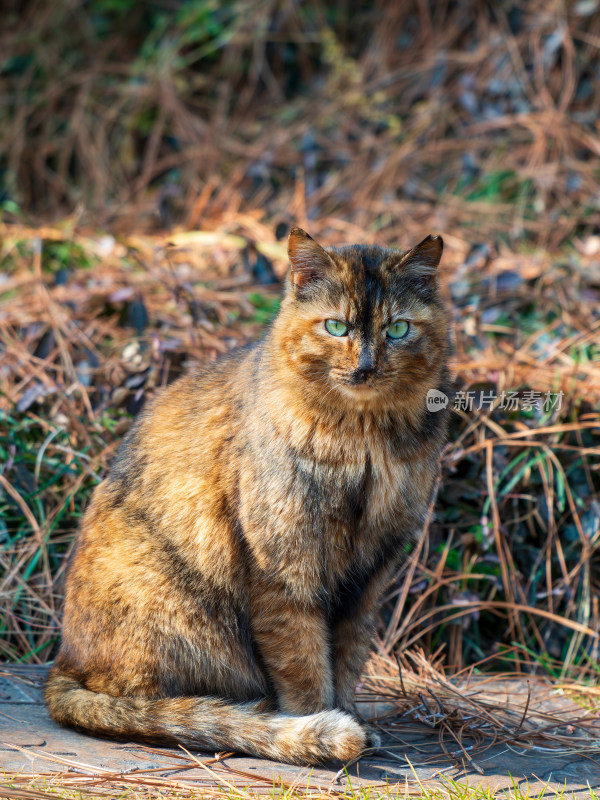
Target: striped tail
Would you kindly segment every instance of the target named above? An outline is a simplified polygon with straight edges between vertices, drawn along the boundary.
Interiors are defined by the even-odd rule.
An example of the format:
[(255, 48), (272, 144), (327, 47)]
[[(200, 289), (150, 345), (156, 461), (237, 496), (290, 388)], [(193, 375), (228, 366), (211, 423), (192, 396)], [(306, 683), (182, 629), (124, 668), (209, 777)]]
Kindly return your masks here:
[(50, 714), (55, 721), (85, 732), (114, 738), (162, 744), (179, 744), (213, 752), (229, 750), (294, 764), (310, 765), (330, 760), (348, 761), (356, 758), (367, 745), (367, 733), (352, 716), (340, 710), (328, 710), (304, 716), (297, 716), (268, 711), (260, 701), (237, 704), (213, 697), (177, 697), (156, 699), (140, 697), (116, 697), (87, 690), (79, 682), (55, 668), (51, 673), (45, 688), (45, 698)]

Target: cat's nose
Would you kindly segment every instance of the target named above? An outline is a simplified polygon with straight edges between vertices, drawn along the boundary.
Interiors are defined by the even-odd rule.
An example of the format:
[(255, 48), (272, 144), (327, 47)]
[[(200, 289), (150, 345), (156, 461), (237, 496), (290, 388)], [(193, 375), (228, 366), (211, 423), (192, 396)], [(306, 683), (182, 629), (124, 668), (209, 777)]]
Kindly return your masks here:
[(372, 353), (364, 349), (360, 354), (357, 366), (354, 372), (355, 377), (357, 381), (365, 381), (369, 375), (373, 373), (375, 369), (375, 361)]
[(372, 367), (367, 369), (359, 369), (355, 370), (354, 374), (354, 378), (357, 383), (365, 382), (372, 373), (374, 371)]

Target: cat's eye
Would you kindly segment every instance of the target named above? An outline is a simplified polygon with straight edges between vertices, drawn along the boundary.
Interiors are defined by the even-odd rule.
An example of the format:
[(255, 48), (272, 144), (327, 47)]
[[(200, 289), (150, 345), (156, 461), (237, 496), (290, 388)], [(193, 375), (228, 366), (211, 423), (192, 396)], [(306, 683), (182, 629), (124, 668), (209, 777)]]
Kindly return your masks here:
[(409, 329), (409, 325), (408, 321), (404, 320), (398, 320), (388, 327), (387, 332), (387, 336), (392, 339), (401, 339), (405, 337), (408, 333)]
[(338, 320), (330, 319), (325, 320), (325, 327), (328, 333), (334, 336), (338, 337), (346, 335), (348, 331), (348, 328), (346, 324)]

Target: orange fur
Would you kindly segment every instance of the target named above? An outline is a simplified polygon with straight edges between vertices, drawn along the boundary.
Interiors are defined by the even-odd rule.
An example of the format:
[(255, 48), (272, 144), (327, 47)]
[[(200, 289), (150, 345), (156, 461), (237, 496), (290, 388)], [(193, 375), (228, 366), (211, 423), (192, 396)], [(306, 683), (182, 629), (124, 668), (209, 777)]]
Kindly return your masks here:
[[(446, 412), (428, 413), (425, 400), (428, 389), (446, 387), (448, 321), (436, 289), (435, 269), (441, 255), (441, 240), (430, 237), (409, 253), (363, 246), (325, 250), (298, 228), (290, 236), (291, 275), (279, 315), (264, 340), (168, 387), (143, 413), (121, 447), (108, 479), (97, 488), (81, 526), (67, 580), (62, 644), (45, 691), (50, 714), (60, 722), (103, 735), (216, 749), (233, 749), (296, 763), (355, 758), (369, 741), (368, 730), (355, 716), (354, 689), (367, 655), (377, 600), (398, 566), (405, 543), (419, 534), (434, 489), (438, 455), (444, 443)], [(385, 329), (398, 317), (411, 321), (406, 341), (390, 341)], [(326, 331), (325, 319), (345, 320), (349, 335), (335, 338)]]

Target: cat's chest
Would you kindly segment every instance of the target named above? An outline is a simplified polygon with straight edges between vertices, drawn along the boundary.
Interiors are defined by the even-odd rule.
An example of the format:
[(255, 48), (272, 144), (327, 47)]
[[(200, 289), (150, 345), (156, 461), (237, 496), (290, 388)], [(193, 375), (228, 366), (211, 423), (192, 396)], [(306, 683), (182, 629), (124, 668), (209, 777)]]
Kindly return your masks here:
[(330, 499), (330, 507), (338, 507), (352, 509), (364, 522), (367, 517), (375, 516), (396, 500), (402, 493), (408, 480), (408, 473), (404, 465), (375, 457), (368, 451), (359, 458), (354, 458), (334, 467), (324, 469), (321, 474), (323, 494)]
[(373, 447), (363, 440), (356, 440), (351, 450), (346, 450), (345, 457), (333, 464), (325, 464), (308, 459), (304, 473), (312, 475), (315, 485), (306, 498), (324, 531), (341, 547), (343, 542), (355, 542), (362, 538), (376, 539), (379, 533), (386, 532), (391, 528), (413, 526), (416, 508), (426, 502), (418, 488), (427, 470), (419, 459), (408, 460), (400, 458), (379, 442)]
[(240, 481), (240, 522), (260, 562), (266, 570), (276, 563), (303, 574), (344, 574), (354, 562), (371, 563), (378, 553), (412, 536), (421, 524), (429, 497), (431, 481), (425, 460), (413, 455), (410, 459), (397, 452), (384, 440), (366, 437), (360, 430), (355, 436), (344, 435), (320, 437), (314, 432), (305, 446), (290, 446), (290, 441), (274, 440), (263, 444), (260, 458), (249, 459)]

